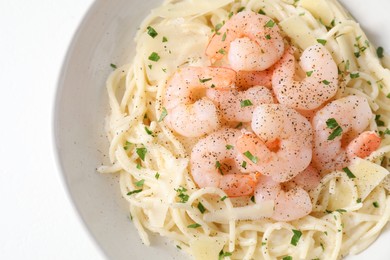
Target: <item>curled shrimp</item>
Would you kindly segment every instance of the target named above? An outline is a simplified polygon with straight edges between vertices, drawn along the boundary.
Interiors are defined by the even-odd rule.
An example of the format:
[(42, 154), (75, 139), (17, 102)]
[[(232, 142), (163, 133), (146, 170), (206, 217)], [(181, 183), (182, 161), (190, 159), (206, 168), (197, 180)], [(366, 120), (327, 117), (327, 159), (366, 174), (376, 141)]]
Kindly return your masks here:
[(213, 35), (206, 49), (206, 55), (210, 57), (213, 62), (222, 59), (227, 52), (230, 65), (236, 71), (242, 70), (247, 71), (261, 71), (270, 67), (279, 60), (283, 54), (284, 48), (284, 43), (279, 28), (276, 24), (270, 17), (250, 11), (243, 11), (235, 15), (222, 26), (220, 30)]
[[(379, 147), (381, 139), (375, 132), (363, 132), (368, 127), (373, 114), (366, 98), (358, 96), (348, 96), (341, 99), (336, 100), (330, 103), (316, 113), (312, 122), (314, 130), (314, 146), (313, 161), (318, 169), (324, 171), (339, 170), (349, 164), (351, 159), (355, 157), (366, 157)], [(341, 132), (333, 138), (334, 131)], [(333, 127), (330, 123), (337, 124)]]
[(297, 186), (302, 187), (305, 191), (310, 191), (317, 187), (321, 180), (321, 178), (320, 174), (316, 168), (311, 165), (310, 164), (307, 168), (297, 175), (287, 183), (285, 185), (286, 187), (290, 187), (290, 189), (291, 189)]
[(305, 77), (301, 80), (294, 79), (295, 74), (296, 62), (292, 52), (292, 47), (287, 50), (280, 61), (276, 64), (272, 79), (273, 89), (277, 99), (280, 103), (299, 110), (312, 110), (317, 108), (330, 99), (336, 94), (338, 87), (338, 71), (337, 66), (328, 50), (321, 45), (317, 44), (304, 49), (300, 59), (300, 66), (305, 73)]
[(217, 109), (211, 100), (204, 97), (206, 89), (216, 88), (217, 89), (227, 89), (234, 86), (236, 79), (236, 72), (230, 69), (224, 68), (202, 67), (188, 67), (177, 71), (168, 82), (164, 100), (164, 105), (167, 110), (168, 114), (164, 120), (170, 128), (181, 135), (189, 137), (198, 137), (216, 130), (220, 127), (220, 123)]
[(312, 205), (310, 197), (308, 193), (303, 188), (299, 186), (295, 186), (288, 190), (284, 190), (284, 189), (281, 183), (275, 181), (270, 177), (264, 176), (262, 175), (258, 177), (258, 184), (255, 191), (255, 199), (256, 203), (270, 200), (274, 201), (274, 210), (273, 214), (271, 218), (277, 221), (290, 221), (298, 219), (307, 215), (312, 211)]
[(233, 197), (252, 195), (257, 183), (257, 174), (244, 174), (240, 171), (240, 167), (236, 162), (236, 158), (237, 152), (235, 146), (237, 139), (241, 134), (240, 130), (225, 128), (212, 133), (198, 141), (198, 143), (193, 147), (191, 155), (191, 173), (195, 182), (200, 188), (207, 187), (218, 187), (225, 191), (228, 196)]
[(220, 112), (222, 117), (227, 121), (248, 122), (252, 121), (252, 115), (254, 110), (257, 105), (265, 104), (274, 103), (274, 99), (272, 94), (270, 90), (265, 87), (260, 86), (256, 86), (244, 91), (239, 91), (234, 89), (230, 90), (216, 90), (212, 89), (207, 91), (207, 97), (214, 101)]
[(272, 88), (272, 80), (273, 70), (272, 68), (261, 71), (237, 71), (236, 87), (240, 89), (247, 89), (251, 87), (258, 86), (262, 86), (266, 87), (270, 89)]
[(287, 107), (280, 104), (265, 104), (257, 107), (254, 111), (251, 126), (254, 133), (245, 133), (237, 140), (237, 148), (239, 152), (245, 156), (248, 162), (254, 166), (257, 171), (264, 175), (272, 177), (272, 179), (278, 182), (285, 182), (291, 179), (301, 172), (309, 165), (312, 158), (312, 129), (309, 121), (293, 109)]

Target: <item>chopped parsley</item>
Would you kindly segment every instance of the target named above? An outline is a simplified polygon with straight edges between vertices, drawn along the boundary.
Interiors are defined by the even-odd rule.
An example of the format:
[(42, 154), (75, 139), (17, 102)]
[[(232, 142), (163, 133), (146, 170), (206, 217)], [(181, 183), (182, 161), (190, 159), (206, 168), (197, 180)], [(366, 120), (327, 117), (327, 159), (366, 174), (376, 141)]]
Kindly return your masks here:
[(293, 235), (293, 237), (291, 239), (291, 245), (297, 246), (297, 245), (299, 241), (301, 236), (302, 236), (302, 232), (298, 230), (292, 229)]
[(246, 100), (244, 100), (240, 102), (240, 104), (241, 108), (251, 106), (254, 104), (248, 99)]
[(139, 163), (137, 163), (136, 167), (137, 169), (141, 169), (141, 164)]
[(206, 210), (202, 203), (200, 201), (197, 206), (197, 207), (202, 214), (206, 211)]
[(178, 245), (175, 246), (180, 250), (182, 250), (182, 248)]
[(201, 227), (201, 225), (197, 223), (193, 223), (195, 224), (188, 225), (187, 228), (196, 228)]
[(226, 149), (229, 150), (233, 149), (235, 147), (233, 146), (228, 144), (227, 146), (226, 144)]
[(246, 161), (243, 161), (241, 165), (242, 168), (246, 169), (247, 163)]
[(158, 179), (159, 179), (160, 175), (158, 172), (155, 174), (155, 178)]
[(258, 14), (265, 15), (267, 14), (261, 9), (259, 9)]
[(148, 65), (149, 69), (152, 69), (152, 65), (150, 64)]
[(341, 169), (347, 174), (347, 176), (351, 179), (356, 178), (356, 177), (348, 167), (345, 167)]
[(221, 201), (224, 201), (227, 197), (228, 196), (223, 196), (221, 199)]
[(155, 38), (158, 34), (154, 28), (150, 26), (147, 27), (148, 31), (149, 32), (147, 32), (149, 36), (152, 36), (150, 37)]
[(326, 84), (324, 85), (329, 85), (331, 83), (329, 81), (325, 80), (323, 80), (322, 83)]
[(116, 65), (112, 63), (110, 65), (113, 69), (117, 69), (117, 65)]
[(347, 212), (345, 209), (337, 209), (336, 211), (340, 213), (341, 214)]
[(377, 57), (379, 58), (383, 58), (384, 56), (384, 51), (383, 47), (378, 47), (376, 50)]
[(208, 82), (209, 81), (213, 79), (211, 78), (202, 78), (204, 79), (199, 78), (199, 82), (202, 83)]
[(356, 201), (356, 203), (361, 203), (362, 201), (361, 197), (360, 199), (359, 197)]
[(254, 203), (255, 203), (255, 196), (253, 196), (249, 199)]
[(246, 9), (245, 8), (245, 7), (240, 7), (237, 11), (237, 13), (241, 12)]
[(127, 150), (131, 147), (129, 146), (133, 143), (131, 143), (127, 141), (126, 140), (124, 147), (123, 146), (124, 150)]
[(146, 133), (149, 135), (153, 135), (153, 132), (145, 126), (144, 128)]
[(160, 57), (156, 52), (152, 52), (148, 58), (149, 60), (157, 62), (160, 58)]
[(312, 74), (314, 72), (312, 71), (307, 71), (306, 74), (309, 78)]
[(128, 196), (130, 196), (130, 195), (142, 192), (142, 189), (136, 189), (138, 190), (134, 190), (127, 193)]
[(146, 160), (145, 159), (145, 156), (147, 152), (147, 149), (145, 148), (136, 148), (136, 152), (138, 156), (139, 156), (142, 161)]
[(219, 256), (218, 260), (222, 260), (224, 258), (232, 255), (232, 253), (230, 252), (224, 252), (223, 249), (222, 249), (219, 254)]
[(138, 187), (142, 187), (144, 184), (145, 180), (143, 179), (141, 180), (136, 182), (135, 185)]
[(294, 259), (290, 256), (286, 256), (281, 259), (283, 260), (292, 260)]
[(168, 42), (167, 36), (166, 38), (165, 35), (162, 39), (162, 42)]
[(324, 47), (326, 45), (327, 41), (328, 40), (322, 39), (317, 39), (317, 42), (323, 45)]
[(162, 114), (161, 112), (160, 117), (158, 121), (158, 122), (162, 122), (164, 119), (168, 114), (168, 113), (165, 107), (162, 108)]
[(375, 208), (379, 208), (379, 204), (376, 200), (374, 203), (373, 201), (373, 205)]
[(222, 47), (218, 52), (221, 54), (226, 54), (226, 52)]
[(243, 124), (244, 123), (240, 122), (236, 125), (235, 129), (236, 127), (236, 129), (241, 127)]
[(385, 96), (388, 98), (390, 98), (390, 93)]
[(336, 137), (341, 135), (342, 133), (342, 129), (334, 118), (331, 118), (326, 121), (327, 128), (334, 129), (332, 133), (329, 136), (327, 140), (334, 140)]
[(225, 41), (226, 40), (226, 36), (227, 36), (225, 31), (222, 37), (222, 41)]
[(269, 20), (265, 25), (265, 27), (272, 28), (275, 24), (276, 23), (272, 20)]
[(351, 79), (360, 77), (360, 74), (358, 73), (351, 73), (350, 75)]
[(379, 126), (385, 126), (385, 125), (384, 121), (380, 120), (381, 115), (376, 115), (375, 117), (375, 121), (378, 127)]
[(215, 30), (217, 32), (222, 28), (223, 24), (224, 23), (218, 23), (217, 25), (216, 23)]
[(177, 189), (174, 190), (178, 193), (178, 197), (180, 198), (180, 202), (182, 203), (186, 203), (188, 201), (189, 197), (189, 195), (184, 192), (187, 192), (187, 189), (181, 186)]
[(254, 163), (256, 164), (258, 162), (258, 158), (250, 153), (250, 151), (247, 151), (243, 154)]
[(215, 166), (218, 170), (221, 166), (220, 162), (218, 161), (216, 161)]
[(264, 36), (266, 37), (265, 38), (268, 40), (272, 39), (270, 38), (272, 37), (268, 34)]

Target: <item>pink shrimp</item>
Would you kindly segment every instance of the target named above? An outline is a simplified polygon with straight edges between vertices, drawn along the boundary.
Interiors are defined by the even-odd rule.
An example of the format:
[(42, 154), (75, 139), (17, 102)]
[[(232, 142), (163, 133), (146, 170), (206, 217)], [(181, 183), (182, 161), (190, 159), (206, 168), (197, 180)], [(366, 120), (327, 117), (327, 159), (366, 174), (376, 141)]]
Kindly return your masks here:
[(338, 87), (338, 71), (337, 66), (329, 52), (324, 46), (318, 44), (309, 47), (302, 53), (300, 61), (300, 66), (306, 74), (305, 78), (301, 80), (294, 80), (295, 72), (296, 62), (292, 52), (292, 48), (287, 49), (281, 60), (276, 64), (272, 79), (273, 89), (279, 102), (292, 108), (302, 110), (312, 110), (317, 108), (330, 99), (336, 94)]
[(358, 96), (347, 96), (347, 97), (333, 101), (317, 112), (312, 122), (314, 130), (314, 148), (313, 161), (319, 170), (324, 171), (339, 170), (348, 165), (353, 157), (366, 157), (378, 148), (381, 140), (379, 136), (373, 132), (363, 132), (368, 127), (373, 114), (366, 98)]
[(271, 177), (278, 182), (285, 182), (291, 179), (301, 172), (309, 165), (312, 158), (312, 129), (309, 121), (293, 109), (284, 106), (279, 104), (265, 104), (257, 107), (254, 111), (251, 126), (254, 133), (244, 133), (237, 141), (237, 148), (241, 154), (245, 156), (249, 164), (253, 165), (256, 170), (262, 174)]
[(237, 165), (236, 159), (237, 153), (235, 146), (237, 139), (241, 134), (240, 130), (225, 128), (212, 133), (205, 137), (199, 140), (197, 144), (193, 148), (191, 154), (191, 173), (195, 182), (200, 188), (207, 187), (216, 187), (220, 188), (226, 192), (228, 196), (233, 197), (252, 195), (257, 183), (257, 173), (245, 174), (240, 171), (241, 166)]
[(213, 35), (206, 50), (206, 55), (210, 57), (213, 62), (222, 59), (227, 52), (230, 64), (233, 69), (237, 71), (241, 70), (248, 71), (262, 71), (272, 66), (283, 55), (284, 47), (284, 43), (278, 27), (274, 21), (270, 17), (250, 11), (244, 11), (235, 15), (223, 25), (221, 29)]
[(321, 177), (317, 169), (311, 165), (308, 166), (308, 167), (288, 182), (284, 184), (286, 187), (290, 187), (290, 189), (291, 189), (297, 186), (301, 187), (305, 190), (308, 191), (312, 190), (317, 187), (320, 182), (321, 178)]
[(257, 105), (265, 104), (274, 103), (274, 99), (272, 94), (270, 90), (264, 87), (260, 86), (256, 86), (244, 91), (232, 90), (217, 90), (213, 89), (207, 90), (207, 97), (211, 99), (216, 105), (218, 107), (222, 117), (227, 121), (246, 122), (250, 122), (252, 119), (252, 115), (254, 110)]
[(226, 89), (233, 88), (236, 80), (236, 72), (230, 69), (224, 68), (202, 67), (188, 67), (177, 71), (172, 77), (168, 83), (164, 99), (164, 105), (167, 110), (168, 114), (164, 120), (170, 128), (181, 135), (189, 137), (198, 137), (216, 130), (220, 127), (220, 123), (217, 109), (211, 100), (204, 96), (206, 89)]
[(290, 221), (298, 219), (303, 217), (309, 214), (312, 210), (312, 205), (310, 197), (308, 193), (302, 187), (296, 186), (291, 189), (287, 191), (283, 189), (282, 184), (274, 181), (271, 177), (261, 175), (258, 178), (258, 183), (256, 187), (255, 194), (255, 199), (256, 203), (260, 202), (269, 201), (274, 201), (274, 210), (273, 214), (271, 218), (277, 221)]
[(272, 88), (272, 84), (273, 66), (272, 68), (264, 70), (265, 71), (238, 71), (237, 74), (236, 87), (242, 90), (245, 90), (251, 87), (258, 86), (262, 86), (266, 87), (270, 89)]

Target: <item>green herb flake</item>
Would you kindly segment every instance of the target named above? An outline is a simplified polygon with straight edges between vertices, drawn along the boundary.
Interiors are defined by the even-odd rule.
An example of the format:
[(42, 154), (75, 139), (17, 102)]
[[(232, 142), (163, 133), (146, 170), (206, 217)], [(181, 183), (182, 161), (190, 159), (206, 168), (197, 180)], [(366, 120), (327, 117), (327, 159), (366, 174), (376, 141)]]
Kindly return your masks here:
[(317, 39), (317, 42), (323, 45), (324, 47), (326, 45), (327, 41), (328, 40), (322, 39)]
[(221, 166), (220, 162), (218, 161), (216, 161), (215, 166), (215, 168), (219, 169)]
[(235, 13), (231, 12), (230, 12), (228, 16), (229, 20), (233, 15)]
[(329, 136), (327, 140), (334, 140), (336, 137), (341, 136), (343, 130), (342, 129), (339, 125)]
[(356, 203), (361, 203), (362, 201), (361, 197), (360, 199), (359, 197), (356, 201)]
[(199, 78), (199, 82), (202, 83), (208, 82), (209, 81), (213, 79), (211, 78), (202, 78), (204, 79)]
[(388, 98), (390, 98), (390, 93), (389, 93), (385, 96)]
[(138, 190), (134, 190), (127, 193), (128, 196), (130, 196), (130, 195), (142, 192), (142, 189), (136, 189)]
[(324, 243), (320, 243), (320, 245), (323, 251), (325, 250), (325, 248), (323, 244)]
[(258, 14), (265, 15), (267, 14), (261, 9), (259, 9)]
[(145, 126), (144, 128), (146, 133), (149, 135), (153, 135), (153, 132)]
[(374, 203), (373, 201), (373, 205), (375, 208), (379, 208), (379, 204), (376, 200)]
[(232, 255), (232, 253), (230, 252), (224, 252), (223, 249), (222, 249), (219, 254), (219, 258), (217, 259), (222, 260), (226, 257), (228, 257)]
[(281, 259), (283, 260), (293, 260), (292, 256), (286, 256)]
[(136, 152), (138, 156), (139, 156), (142, 161), (146, 160), (145, 159), (145, 156), (147, 152), (147, 149), (145, 148), (136, 148)]
[(331, 129), (333, 129), (339, 126), (338, 122), (333, 118), (329, 118), (326, 122), (327, 127)]
[(256, 164), (258, 162), (258, 158), (257, 157), (252, 155), (250, 152), (251, 151), (247, 151), (243, 154), (254, 163)]
[(351, 179), (356, 178), (356, 177), (348, 167), (345, 167), (341, 169), (347, 174), (347, 176)]
[(147, 27), (148, 31), (149, 32), (147, 32), (149, 36), (152, 36), (150, 37), (155, 38), (158, 34), (154, 28), (150, 26)]
[(200, 201), (197, 206), (197, 207), (202, 214), (206, 211), (206, 210), (202, 203)]
[(155, 178), (158, 180), (160, 176), (160, 174), (158, 172), (155, 174)]
[(247, 163), (246, 161), (243, 161), (241, 165), (242, 168), (246, 169)]
[(178, 245), (175, 246), (180, 250), (182, 250), (182, 248)]
[(152, 69), (152, 65), (150, 64), (148, 65), (149, 69)]
[(139, 163), (137, 163), (136, 167), (137, 169), (141, 169), (141, 164)]
[(380, 120), (381, 115), (376, 115), (375, 117), (375, 121), (378, 127), (379, 126), (385, 126), (385, 125), (384, 121)]
[(329, 85), (331, 83), (329, 81), (325, 80), (323, 80), (322, 83), (326, 84), (324, 85)]
[(377, 57), (379, 58), (383, 58), (384, 56), (384, 51), (383, 47), (378, 47), (376, 50)]
[(217, 32), (222, 28), (223, 24), (222, 23), (218, 23), (215, 27), (214, 29), (216, 33)]
[(141, 180), (136, 182), (135, 185), (138, 187), (142, 187), (144, 184), (145, 180), (143, 179)]
[(228, 196), (223, 196), (221, 199), (221, 201), (224, 201), (227, 197)]
[(241, 108), (251, 106), (254, 104), (248, 99), (246, 100), (244, 100), (240, 102), (240, 104)]
[(268, 40), (272, 39), (270, 38), (272, 37), (268, 34), (264, 36), (266, 37), (265, 38)]
[(160, 57), (156, 52), (152, 52), (148, 58), (150, 60), (156, 62), (160, 59)]
[(265, 27), (272, 28), (275, 24), (276, 23), (272, 20), (269, 20), (265, 25)]
[(307, 71), (306, 74), (309, 78), (312, 74), (314, 72), (312, 71)]
[(291, 245), (297, 246), (297, 245), (299, 241), (301, 236), (302, 236), (302, 232), (298, 230), (292, 229), (293, 235), (293, 237), (291, 239)]
[(226, 40), (226, 36), (227, 36), (225, 31), (222, 37), (222, 41), (225, 41)]
[(233, 146), (228, 144), (227, 146), (226, 144), (226, 149), (229, 150), (233, 149), (235, 147)]
[(168, 42), (167, 36), (166, 38), (165, 35), (162, 39), (162, 42)]
[(186, 195), (187, 189), (181, 186), (177, 189), (174, 190), (178, 193), (178, 197), (180, 198), (180, 202), (182, 203), (186, 203), (188, 200), (189, 199), (189, 195), (187, 193)]
[(340, 213), (341, 214), (347, 212), (345, 209), (337, 209), (336, 211)]
[(112, 63), (110, 65), (111, 68), (116, 69), (117, 69), (117, 65), (116, 65)]
[(240, 121), (236, 126), (235, 128), (237, 129), (238, 128), (242, 127), (243, 125), (242, 121), (241, 123)]
[(222, 48), (217, 52), (221, 54), (226, 54), (226, 51)]
[(255, 196), (253, 196), (249, 199), (254, 203), (255, 203)]
[(161, 112), (160, 117), (158, 121), (158, 122), (162, 122), (164, 119), (168, 114), (168, 113), (165, 107), (162, 108), (162, 114)]
[(237, 13), (241, 12), (245, 10), (245, 7), (240, 7), (237, 11)]
[(193, 223), (195, 224), (188, 225), (187, 228), (196, 228), (201, 227), (201, 225), (197, 223)]
[(124, 147), (123, 146), (124, 150), (128, 150), (130, 147), (132, 143), (131, 143), (127, 141), (126, 140)]
[(360, 74), (358, 73), (351, 73), (350, 75), (351, 79), (360, 77)]

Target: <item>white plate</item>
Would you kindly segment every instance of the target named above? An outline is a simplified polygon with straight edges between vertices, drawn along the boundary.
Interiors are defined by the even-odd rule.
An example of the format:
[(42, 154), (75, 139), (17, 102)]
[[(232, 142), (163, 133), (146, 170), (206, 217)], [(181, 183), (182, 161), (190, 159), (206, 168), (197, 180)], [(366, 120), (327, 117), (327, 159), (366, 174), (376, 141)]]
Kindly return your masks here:
[[(123, 64), (129, 61), (134, 53), (134, 44), (133, 40), (137, 27), (148, 13), (152, 7), (159, 5), (161, 1), (126, 0), (108, 1), (101, 0), (94, 3), (85, 17), (76, 34), (67, 55), (59, 83), (55, 111), (55, 135), (59, 161), (66, 184), (73, 201), (85, 224), (108, 258), (113, 259), (183, 259), (184, 255), (167, 241), (157, 238), (151, 240), (153, 246), (148, 248), (142, 244), (134, 227), (129, 218), (127, 204), (121, 197), (119, 190), (117, 176), (97, 174), (96, 169), (102, 162), (107, 162), (105, 156), (108, 144), (104, 132), (104, 119), (108, 110), (108, 102), (105, 87), (105, 82), (111, 70), (110, 63)], [(390, 22), (388, 11), (390, 7), (390, 1), (378, 0), (343, 0), (341, 1), (360, 23), (367, 33), (372, 44), (384, 46), (385, 50), (389, 50), (390, 44), (390, 32), (385, 30), (385, 24)], [(390, 259), (390, 233), (388, 229), (368, 250), (361, 254), (347, 259), (366, 259), (373, 256), (377, 259)]]

